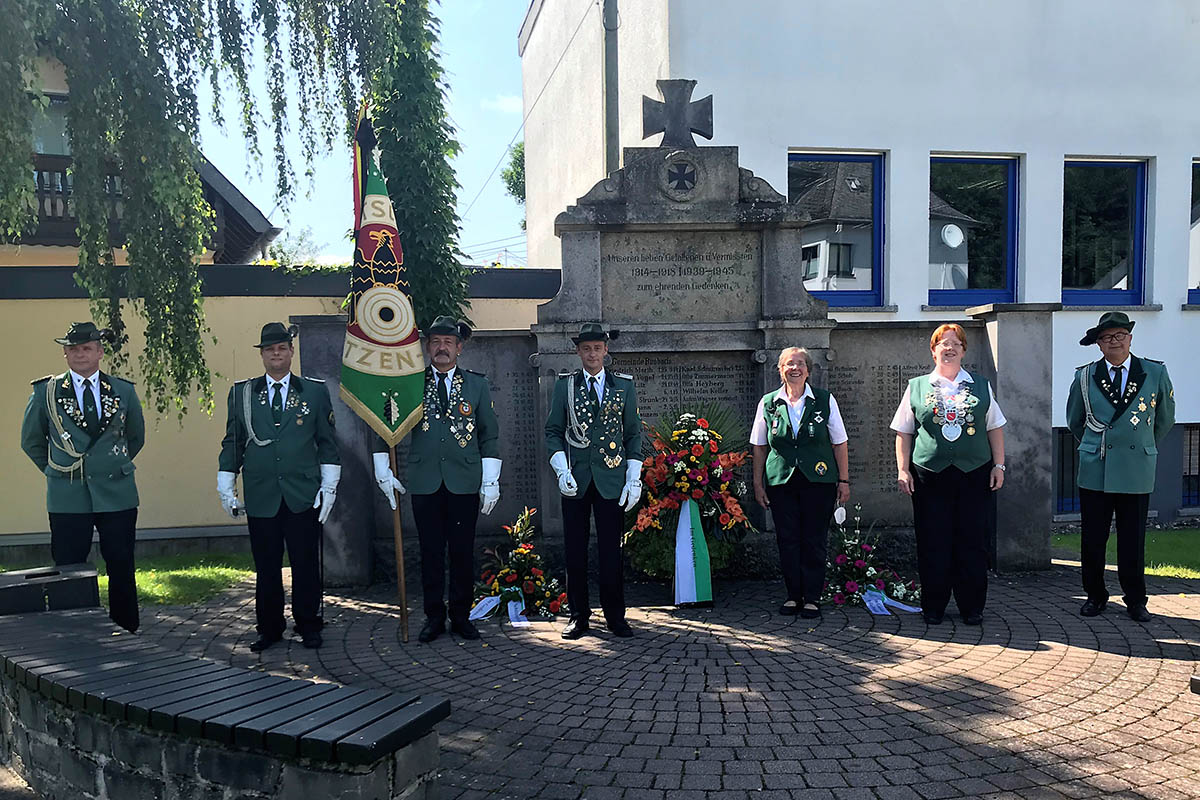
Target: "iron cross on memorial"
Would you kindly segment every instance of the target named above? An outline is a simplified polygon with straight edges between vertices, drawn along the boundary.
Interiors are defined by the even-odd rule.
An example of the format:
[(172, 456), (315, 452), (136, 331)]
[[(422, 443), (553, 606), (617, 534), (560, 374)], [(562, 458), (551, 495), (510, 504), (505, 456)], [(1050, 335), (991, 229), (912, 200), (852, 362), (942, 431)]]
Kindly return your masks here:
[(693, 148), (697, 146), (692, 134), (696, 133), (707, 139), (712, 139), (712, 94), (698, 101), (692, 101), (691, 96), (697, 82), (693, 80), (677, 79), (673, 80), (660, 80), (656, 82), (664, 101), (655, 100), (643, 95), (643, 137), (647, 138), (660, 132), (664, 133), (660, 146), (671, 147)]

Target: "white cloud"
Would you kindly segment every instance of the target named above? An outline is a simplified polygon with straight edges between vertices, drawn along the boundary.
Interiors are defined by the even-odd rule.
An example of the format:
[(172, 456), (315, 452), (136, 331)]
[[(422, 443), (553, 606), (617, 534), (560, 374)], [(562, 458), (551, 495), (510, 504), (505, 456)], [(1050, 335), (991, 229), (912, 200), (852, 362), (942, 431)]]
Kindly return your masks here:
[(523, 110), (522, 97), (511, 95), (498, 95), (491, 99), (483, 100), (481, 104), (483, 108), (497, 111), (508, 114), (521, 114)]

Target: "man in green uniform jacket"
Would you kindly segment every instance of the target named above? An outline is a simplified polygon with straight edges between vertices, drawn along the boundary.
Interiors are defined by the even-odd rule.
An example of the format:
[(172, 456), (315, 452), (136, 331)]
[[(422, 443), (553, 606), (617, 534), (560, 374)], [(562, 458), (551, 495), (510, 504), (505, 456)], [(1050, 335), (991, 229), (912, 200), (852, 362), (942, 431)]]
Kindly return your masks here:
[(226, 432), (219, 457), (218, 492), (223, 506), (234, 518), (242, 511), (235, 494), (236, 474), (242, 472), (251, 547), (256, 569), (256, 610), (258, 638), (249, 648), (258, 653), (281, 640), (286, 628), (281, 570), (285, 544), (292, 571), (292, 608), (295, 628), (306, 648), (318, 648), (322, 643), (320, 543), (324, 524), (334, 504), (341, 466), (334, 434), (334, 417), (328, 392), (323, 381), (291, 374), (294, 331), (277, 322), (264, 325), (258, 344), (266, 374), (234, 383), (228, 395)]
[[(469, 618), (474, 582), (474, 540), (479, 513), (490, 514), (500, 496), (499, 481), (502, 464), (499, 451), (499, 429), (486, 376), (457, 366), (457, 360), (470, 333), (470, 327), (447, 316), (439, 316), (425, 331), (430, 366), (426, 368), (422, 419), (412, 433), (408, 459), (408, 478), (420, 546), (423, 602), (426, 619), (417, 639), (427, 644), (445, 632), (448, 610), (451, 631), (469, 641), (481, 638)], [(382, 440), (377, 438), (374, 459), (376, 481), (395, 510), (395, 492), (405, 493), (405, 487), (393, 476)], [(444, 602), (447, 550), (449, 554), (448, 604)]]
[(133, 460), (144, 445), (145, 431), (143, 413), (133, 384), (98, 370), (108, 332), (99, 330), (92, 322), (76, 323), (56, 342), (61, 345), (70, 370), (59, 375), (45, 377), (33, 382), (33, 390), (24, 414), (21, 435), (21, 448), (46, 476), (52, 555), (56, 565), (86, 562), (91, 548), (93, 528), (99, 532), (101, 552), (109, 575), (110, 615), (114, 622), (130, 631), (137, 631), (139, 620), (134, 570), (135, 531), (139, 499), (135, 482)]
[(1128, 615), (1138, 622), (1149, 621), (1144, 573), (1144, 546), (1149, 497), (1154, 488), (1158, 446), (1175, 422), (1175, 405), (1173, 388), (1164, 363), (1131, 355), (1133, 323), (1124, 312), (1106, 312), (1081, 340), (1080, 345), (1098, 344), (1103, 356), (1099, 361), (1076, 368), (1067, 403), (1067, 424), (1078, 443), (1079, 463), (1078, 480), (1081, 516), (1081, 572), (1087, 599), (1079, 612), (1084, 616), (1096, 616), (1104, 611), (1109, 596), (1104, 578), (1105, 550), (1114, 514), (1117, 528), (1118, 574)]
[(642, 431), (633, 376), (604, 369), (609, 339), (618, 337), (619, 331), (606, 332), (599, 323), (584, 323), (574, 341), (584, 369), (561, 374), (555, 386), (545, 430), (546, 445), (559, 485), (562, 501), (568, 600), (571, 616), (561, 635), (566, 639), (577, 639), (589, 631), (588, 550), (591, 517), (595, 518), (599, 564), (600, 600), (608, 629), (619, 638), (634, 635), (625, 618), (621, 549), (624, 510), (631, 510), (641, 497)]

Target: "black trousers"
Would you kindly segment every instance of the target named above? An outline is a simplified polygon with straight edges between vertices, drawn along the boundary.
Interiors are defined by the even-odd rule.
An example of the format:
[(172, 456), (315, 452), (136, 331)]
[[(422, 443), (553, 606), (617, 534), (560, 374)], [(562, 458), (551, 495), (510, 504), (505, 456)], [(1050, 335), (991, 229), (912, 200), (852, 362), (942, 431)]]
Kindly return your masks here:
[(1147, 599), (1144, 571), (1144, 553), (1149, 494), (1128, 494), (1110, 493), (1080, 488), (1082, 584), (1089, 599), (1098, 602), (1106, 601), (1109, 596), (1105, 580), (1106, 547), (1114, 514), (1116, 519), (1118, 575), (1126, 606), (1132, 608), (1146, 605)]
[(451, 493), (443, 484), (435, 493), (426, 495), (412, 494), (412, 508), (417, 528), (420, 547), (422, 589), (425, 615), (432, 620), (444, 620), (447, 615), (447, 603), (442, 599), (446, 592), (446, 555), (449, 551), (449, 579), (448, 610), (451, 623), (467, 621), (472, 601), (474, 570), (474, 544), (479, 508), (479, 497), (477, 493), (465, 495)]
[(825, 582), (828, 528), (836, 501), (837, 484), (813, 483), (797, 470), (786, 484), (766, 487), (775, 528), (781, 567), (788, 598), (799, 603), (819, 603)]
[(292, 577), (292, 611), (295, 633), (302, 635), (319, 632), (323, 626), (321, 611), (322, 588), (320, 556), (320, 540), (322, 532), (317, 509), (307, 508), (299, 513), (291, 512), (283, 500), (274, 517), (248, 517), (249, 535), (256, 573), (256, 629), (260, 636), (268, 638), (280, 637), (286, 629), (284, 613), (284, 594), (281, 571), (285, 545), (288, 554)]
[(914, 464), (911, 473), (914, 480), (913, 505), (917, 544), (918, 570), (922, 588), (922, 605), (925, 612), (936, 615), (944, 614), (952, 593), (959, 611), (965, 616), (982, 612), (986, 603), (988, 558), (987, 543), (990, 509), (996, 498), (990, 489), (990, 474), (992, 466), (991, 462), (966, 473), (952, 466), (935, 473)]
[(110, 618), (118, 625), (132, 632), (139, 628), (139, 613), (135, 580), (135, 533), (138, 511), (137, 507), (120, 511), (80, 513), (49, 513), (52, 557), (56, 566), (87, 562), (91, 548), (93, 528), (99, 532), (100, 549), (109, 577), (109, 602)]
[(602, 497), (592, 481), (586, 490), (573, 497), (562, 497), (562, 504), (568, 600), (572, 619), (588, 620), (591, 613), (588, 582), (590, 522), (594, 515), (597, 537), (600, 601), (607, 624), (625, 621), (621, 543), (624, 511), (616, 499), (609, 500)]

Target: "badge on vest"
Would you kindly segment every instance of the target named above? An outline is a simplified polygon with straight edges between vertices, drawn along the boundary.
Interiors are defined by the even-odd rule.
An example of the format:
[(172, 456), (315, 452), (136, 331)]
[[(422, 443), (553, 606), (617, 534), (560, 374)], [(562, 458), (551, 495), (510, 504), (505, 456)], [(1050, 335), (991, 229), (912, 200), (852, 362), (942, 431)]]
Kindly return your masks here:
[(815, 465), (814, 470), (818, 476), (822, 476), (827, 473), (828, 467), (825, 461), (820, 461)]

